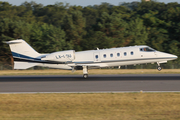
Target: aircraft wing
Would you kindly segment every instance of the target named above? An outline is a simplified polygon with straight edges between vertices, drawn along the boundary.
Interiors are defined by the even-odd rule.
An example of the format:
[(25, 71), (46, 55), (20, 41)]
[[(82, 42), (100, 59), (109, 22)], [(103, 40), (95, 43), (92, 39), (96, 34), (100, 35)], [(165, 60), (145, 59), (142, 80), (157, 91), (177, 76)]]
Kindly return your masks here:
[(72, 67), (78, 66), (82, 66), (95, 67), (107, 67), (107, 65), (105, 64), (100, 63), (102, 64), (82, 64), (77, 63), (73, 64), (67, 64)]
[(96, 67), (100, 67), (100, 65), (96, 64), (75, 64), (78, 66), (83, 66)]

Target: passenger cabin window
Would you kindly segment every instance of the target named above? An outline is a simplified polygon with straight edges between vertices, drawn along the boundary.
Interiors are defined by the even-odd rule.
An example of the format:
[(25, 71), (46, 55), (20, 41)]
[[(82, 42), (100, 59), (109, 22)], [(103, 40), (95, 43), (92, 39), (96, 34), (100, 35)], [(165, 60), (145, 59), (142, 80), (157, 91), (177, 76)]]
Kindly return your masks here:
[(155, 51), (155, 50), (149, 47), (144, 47), (146, 48), (140, 48), (140, 51), (150, 52)]
[(120, 55), (120, 53), (117, 53), (118, 58)]
[(113, 54), (110, 54), (110, 57), (113, 57)]
[(134, 55), (134, 53), (135, 52), (131, 51), (131, 55)]
[(128, 53), (124, 52), (124, 56), (128, 55), (126, 54)]
[(98, 55), (96, 55), (95, 58), (98, 59)]
[(106, 54), (104, 54), (103, 57), (106, 58)]

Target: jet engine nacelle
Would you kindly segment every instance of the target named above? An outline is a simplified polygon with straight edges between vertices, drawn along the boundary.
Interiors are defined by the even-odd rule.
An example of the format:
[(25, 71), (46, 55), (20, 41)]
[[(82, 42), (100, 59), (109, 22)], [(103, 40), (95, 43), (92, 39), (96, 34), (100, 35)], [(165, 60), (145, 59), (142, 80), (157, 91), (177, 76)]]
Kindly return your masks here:
[(75, 58), (75, 51), (73, 50), (69, 50), (67, 51), (61, 51), (52, 53), (45, 56), (40, 59), (43, 60), (52, 61), (65, 62), (69, 62), (74, 60)]

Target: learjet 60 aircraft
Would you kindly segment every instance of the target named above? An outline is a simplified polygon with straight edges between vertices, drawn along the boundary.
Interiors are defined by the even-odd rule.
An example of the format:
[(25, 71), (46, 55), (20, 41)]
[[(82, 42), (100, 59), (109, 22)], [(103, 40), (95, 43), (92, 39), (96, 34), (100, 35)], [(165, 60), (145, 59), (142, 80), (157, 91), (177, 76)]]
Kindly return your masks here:
[(73, 50), (60, 51), (47, 54), (41, 54), (35, 51), (28, 43), (21, 39), (17, 40), (14, 40), (6, 42), (10, 47), (14, 60), (14, 69), (26, 69), (35, 66), (39, 66), (53, 68), (72, 70), (72, 71), (77, 70), (83, 70), (83, 77), (86, 78), (88, 77), (88, 69), (107, 67), (117, 66), (132, 65), (148, 63), (155, 63), (155, 61), (158, 65), (157, 69), (160, 71), (161, 70), (160, 63), (165, 63), (169, 60), (173, 60), (177, 58), (177, 56), (171, 54), (158, 51), (155, 50), (145, 45), (135, 46), (106, 49), (100, 49), (84, 51), (76, 52)]

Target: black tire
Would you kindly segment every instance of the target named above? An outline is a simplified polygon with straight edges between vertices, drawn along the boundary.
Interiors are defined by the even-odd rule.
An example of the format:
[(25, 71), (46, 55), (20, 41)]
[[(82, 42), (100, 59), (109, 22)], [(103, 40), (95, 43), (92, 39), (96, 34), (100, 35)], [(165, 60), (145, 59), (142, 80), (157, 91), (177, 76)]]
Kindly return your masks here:
[(88, 74), (84, 74), (83, 77), (84, 79), (88, 78)]
[(157, 68), (160, 72), (162, 69), (159, 65)]

